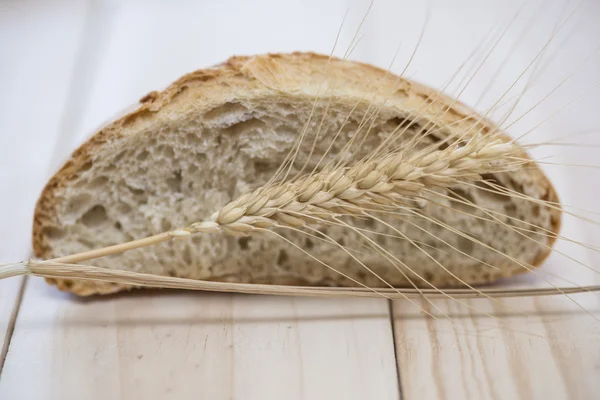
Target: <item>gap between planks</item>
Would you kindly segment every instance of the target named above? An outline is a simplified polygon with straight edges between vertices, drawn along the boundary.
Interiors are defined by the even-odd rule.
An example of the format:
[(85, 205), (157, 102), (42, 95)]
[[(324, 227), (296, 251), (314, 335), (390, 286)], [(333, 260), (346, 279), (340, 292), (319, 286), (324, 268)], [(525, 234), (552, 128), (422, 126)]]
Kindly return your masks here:
[(395, 323), (394, 306), (393, 307), (394, 302), (391, 300), (387, 300), (388, 306), (388, 310), (390, 323), (390, 327), (392, 335), (393, 347), (394, 356), (397, 382), (398, 398), (400, 400), (402, 400), (404, 396), (403, 395), (400, 364), (400, 361), (398, 357), (397, 344), (396, 346), (397, 340), (396, 334), (397, 335)]
[(10, 345), (13, 333), (14, 333), (17, 318), (23, 298), (24, 292), (28, 281), (28, 277), (24, 276), (21, 280), (18, 291), (16, 296), (14, 305), (8, 323), (6, 330), (5, 337), (2, 349), (0, 353), (0, 376), (1, 376)]

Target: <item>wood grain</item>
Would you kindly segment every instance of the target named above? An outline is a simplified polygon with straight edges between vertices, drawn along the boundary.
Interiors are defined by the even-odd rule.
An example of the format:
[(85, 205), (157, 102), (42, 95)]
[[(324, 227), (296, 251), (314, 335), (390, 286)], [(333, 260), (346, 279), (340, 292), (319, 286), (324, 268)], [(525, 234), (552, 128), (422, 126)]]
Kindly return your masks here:
[[(378, 398), (391, 399), (398, 398), (393, 343), (386, 303), (379, 300), (365, 301), (323, 300), (234, 295), (183, 293), (138, 293), (93, 301), (77, 300), (50, 287), (38, 279), (32, 281), (22, 305), (18, 323), (2, 378), (1, 393), (8, 398), (76, 399), (131, 398), (235, 398), (256, 399), (279, 398), (325, 398), (324, 394), (350, 399)], [(19, 385), (26, 376), (36, 380), (36, 385)]]
[[(468, 304), (481, 311), (476, 311), (448, 300), (433, 301), (451, 320), (441, 317), (437, 320), (422, 316), (404, 303), (395, 302), (394, 315), (398, 364), (401, 372), (402, 388), (405, 398), (482, 399), (593, 399), (600, 388), (599, 380), (591, 379), (600, 369), (600, 340), (598, 334), (598, 322), (564, 298), (539, 298), (506, 301), (510, 306), (530, 315), (524, 316), (496, 305), (487, 300), (468, 300)], [(590, 309), (596, 316), (600, 316), (600, 307)], [(433, 309), (430, 304), (422, 304), (427, 309)]]

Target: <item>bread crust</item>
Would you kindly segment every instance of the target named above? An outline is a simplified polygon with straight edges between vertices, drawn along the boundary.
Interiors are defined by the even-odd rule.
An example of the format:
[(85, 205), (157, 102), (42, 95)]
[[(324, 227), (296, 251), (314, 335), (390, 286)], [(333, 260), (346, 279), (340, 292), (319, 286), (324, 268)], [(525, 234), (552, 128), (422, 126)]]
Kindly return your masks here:
[[(470, 116), (475, 112), (463, 104), (430, 88), (415, 82), (397, 78), (384, 70), (368, 64), (348, 61), (309, 52), (296, 52), (288, 54), (268, 54), (253, 56), (236, 56), (211, 68), (198, 70), (185, 75), (163, 90), (151, 92), (141, 98), (139, 107), (102, 128), (76, 149), (69, 158), (47, 183), (37, 202), (33, 221), (32, 242), (35, 256), (44, 259), (55, 257), (47, 239), (47, 230), (58, 223), (55, 209), (57, 193), (76, 179), (80, 171), (85, 170), (93, 155), (100, 148), (128, 134), (129, 129), (137, 124), (143, 124), (158, 118), (165, 118), (163, 111), (173, 108), (200, 107), (207, 107), (237, 96), (258, 96), (266, 93), (287, 96), (305, 95), (306, 87), (316, 87), (320, 82), (311, 81), (313, 75), (321, 75), (327, 62), (328, 75), (350, 82), (348, 94), (381, 92), (381, 88), (394, 84), (398, 86), (391, 99), (398, 95), (410, 99), (408, 105), (417, 109), (433, 102), (450, 109), (444, 114), (443, 123), (454, 123), (461, 120), (462, 126), (479, 125), (484, 133), (493, 130), (494, 126), (490, 121)], [(79, 295), (87, 295), (97, 293), (111, 293), (125, 289), (121, 285), (100, 282), (47, 279), (49, 283), (55, 284), (59, 289), (73, 292)], [(558, 196), (551, 182), (536, 164), (530, 172), (545, 190), (544, 199), (559, 204)], [(532, 264), (537, 267), (547, 258), (556, 239), (554, 235), (549, 241), (549, 247), (539, 251)], [(555, 209), (552, 214), (552, 231), (558, 235), (561, 223), (561, 211)], [(522, 157), (528, 157), (523, 150)]]

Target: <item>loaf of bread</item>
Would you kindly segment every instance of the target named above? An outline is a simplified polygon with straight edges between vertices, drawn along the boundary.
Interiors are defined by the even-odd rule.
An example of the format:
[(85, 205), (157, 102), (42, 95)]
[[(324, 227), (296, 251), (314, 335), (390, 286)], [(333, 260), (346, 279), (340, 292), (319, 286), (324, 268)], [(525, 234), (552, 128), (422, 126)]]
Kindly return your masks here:
[[(292, 174), (305, 165), (309, 173), (323, 156), (326, 161), (338, 153), (367, 118), (371, 132), (358, 149), (364, 156), (400, 125), (407, 127), (404, 140), (409, 140), (426, 126), (434, 126), (420, 141), (424, 146), (475, 126), (484, 134), (496, 128), (463, 104), (412, 81), (399, 78), (373, 66), (309, 53), (297, 53), (234, 57), (221, 65), (187, 74), (161, 92), (153, 92), (142, 98), (138, 109), (102, 128), (78, 148), (46, 185), (36, 206), (33, 228), (33, 245), (36, 257), (48, 259), (123, 242), (182, 227), (203, 220), (240, 195), (265, 184), (278, 169), (311, 116)], [(426, 281), (438, 287), (483, 284), (526, 271), (526, 266), (539, 266), (549, 253), (562, 218), (558, 207), (546, 207), (544, 201), (559, 202), (550, 181), (534, 163), (518, 168), (483, 178), (509, 190), (524, 194), (523, 198), (493, 192), (483, 185), (459, 185), (431, 199), (421, 199), (418, 215), (387, 216), (385, 220), (412, 240), (398, 238), (389, 227), (365, 218), (352, 222), (362, 229), (379, 232), (375, 241), (413, 271), (404, 274), (367, 246), (357, 232), (335, 224), (316, 228), (342, 245), (356, 250), (362, 262), (392, 286), (427, 286)], [(197, 234), (186, 240), (171, 241), (92, 261), (95, 266), (204, 280), (309, 285), (356, 285), (334, 269), (372, 288), (386, 285), (340, 248), (313, 236), (289, 230), (279, 232), (313, 257), (279, 237), (263, 233), (240, 237), (223, 233)], [(82, 295), (123, 291), (122, 285), (90, 281), (48, 280), (62, 289)], [(494, 219), (484, 210), (493, 210)], [(328, 149), (338, 131), (339, 136)]]

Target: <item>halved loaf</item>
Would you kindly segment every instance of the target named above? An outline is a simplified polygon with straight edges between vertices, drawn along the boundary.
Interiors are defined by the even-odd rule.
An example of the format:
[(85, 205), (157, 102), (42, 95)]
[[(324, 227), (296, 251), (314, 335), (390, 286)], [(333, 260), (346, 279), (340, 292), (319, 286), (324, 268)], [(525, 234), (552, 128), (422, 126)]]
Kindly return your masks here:
[[(407, 140), (426, 124), (436, 124), (436, 129), (421, 142), (428, 144), (455, 132), (466, 131), (474, 125), (485, 133), (493, 129), (491, 123), (478, 117), (467, 107), (416, 83), (398, 78), (370, 65), (336, 59), (310, 53), (292, 53), (230, 58), (226, 63), (186, 75), (161, 92), (153, 92), (142, 98), (140, 108), (103, 128), (79, 148), (48, 183), (38, 201), (33, 228), (33, 246), (37, 257), (48, 259), (115, 244), (182, 227), (204, 219), (241, 194), (266, 183), (284, 159), (311, 114), (315, 98), (319, 95), (304, 144), (299, 152), (297, 166), (307, 163), (309, 171), (318, 162), (339, 129), (341, 135), (325, 158), (331, 157), (354, 135), (363, 118), (380, 109), (371, 125), (372, 133), (360, 149), (365, 155), (400, 124), (408, 125)], [(416, 285), (427, 287), (425, 280), (439, 287), (458, 286), (460, 282), (436, 263), (434, 259), (468, 284), (481, 284), (526, 271), (521, 264), (538, 266), (549, 253), (554, 238), (547, 232), (559, 232), (560, 211), (536, 203), (464, 185), (446, 194), (498, 212), (503, 224), (485, 220), (486, 214), (470, 205), (441, 196), (424, 204), (419, 216), (387, 219), (415, 242), (392, 238), (390, 229), (372, 221), (356, 221), (363, 227), (385, 233), (375, 238), (417, 274), (409, 273)], [(261, 234), (238, 238), (224, 234), (198, 234), (189, 240), (169, 242), (92, 261), (97, 266), (205, 280), (316, 285), (355, 285), (274, 235)], [(374, 287), (386, 286), (343, 251), (324, 241), (287, 231), (281, 232), (315, 257), (367, 285)], [(531, 164), (518, 170), (484, 178), (536, 199), (558, 202), (555, 190), (539, 168)], [(362, 250), (360, 258), (391, 285), (410, 286), (409, 280), (375, 251)], [(86, 281), (50, 280), (60, 288), (82, 295), (116, 292), (124, 288), (114, 284)], [(320, 229), (346, 247), (360, 247), (361, 239), (356, 233), (338, 226), (328, 226)], [(319, 125), (320, 131), (314, 151), (310, 151)], [(453, 227), (447, 230), (431, 220), (438, 220)]]

